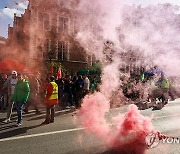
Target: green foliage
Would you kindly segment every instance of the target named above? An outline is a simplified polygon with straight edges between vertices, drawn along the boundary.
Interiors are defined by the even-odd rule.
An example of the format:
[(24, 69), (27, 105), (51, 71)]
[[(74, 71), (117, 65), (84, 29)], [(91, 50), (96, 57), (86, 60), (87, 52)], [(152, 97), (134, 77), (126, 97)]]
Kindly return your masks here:
[(89, 73), (91, 75), (101, 75), (101, 64), (99, 63), (97, 63), (93, 65), (88, 67)]

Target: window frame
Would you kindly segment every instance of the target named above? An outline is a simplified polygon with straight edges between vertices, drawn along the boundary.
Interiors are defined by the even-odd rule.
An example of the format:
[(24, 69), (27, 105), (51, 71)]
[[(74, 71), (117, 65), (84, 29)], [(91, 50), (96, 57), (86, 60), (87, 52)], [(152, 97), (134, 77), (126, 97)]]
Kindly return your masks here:
[[(58, 15), (57, 18), (57, 31), (56, 29), (57, 33), (62, 33), (64, 35), (68, 35), (70, 30), (70, 18), (65, 16)], [(61, 22), (62, 26), (62, 30), (58, 30), (61, 28), (59, 28), (60, 24), (60, 17), (62, 19), (67, 19), (67, 33), (65, 30), (65, 22)], [(64, 20), (64, 21), (65, 21), (66, 20)]]
[[(61, 40), (56, 42), (57, 43), (56, 50), (57, 55), (57, 59), (61, 61), (69, 61), (69, 42), (68, 41), (64, 41)], [(61, 54), (61, 58), (59, 58), (59, 53), (62, 53)], [(59, 52), (60, 48), (62, 50)], [(66, 53), (66, 56), (64, 56), (65, 54), (63, 53)], [(62, 45), (64, 46), (59, 46)]]
[[(43, 27), (43, 31), (51, 31), (51, 13), (46, 12), (38, 11), (38, 28), (39, 30), (42, 26)], [(49, 29), (45, 29), (45, 24), (46, 26), (45, 21), (46, 21), (44, 16), (45, 14), (49, 16)], [(42, 19), (40, 17), (40, 13), (42, 15)], [(42, 23), (40, 22), (40, 18), (42, 21)], [(40, 25), (41, 23), (43, 25)]]
[(58, 0), (58, 4), (61, 8), (65, 9), (69, 9), (70, 7), (70, 1), (68, 0)]
[[(44, 53), (46, 53), (44, 45), (44, 39), (42, 38), (36, 38), (35, 42), (35, 46), (36, 50), (35, 50), (37, 54), (36, 53), (36, 58), (40, 59), (44, 59)], [(41, 47), (42, 49), (41, 53), (39, 53), (39, 51), (38, 47)], [(39, 44), (39, 42), (40, 42), (40, 43)]]

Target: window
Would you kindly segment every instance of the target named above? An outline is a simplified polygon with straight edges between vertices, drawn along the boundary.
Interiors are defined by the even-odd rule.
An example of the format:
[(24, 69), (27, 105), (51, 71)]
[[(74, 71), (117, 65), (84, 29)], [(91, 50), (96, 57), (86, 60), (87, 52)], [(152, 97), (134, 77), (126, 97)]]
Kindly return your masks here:
[(78, 22), (77, 19), (73, 19), (73, 34), (76, 35), (77, 34), (79, 30), (81, 25), (79, 24), (82, 22)]
[(52, 60), (50, 59), (56, 59), (56, 52), (53, 47), (54, 47), (53, 43), (50, 39), (46, 39), (45, 46), (45, 50), (47, 54), (45, 55), (48, 59)]
[(45, 48), (46, 52), (50, 52), (51, 50), (51, 40), (50, 39), (46, 39), (45, 46)]
[(43, 12), (38, 12), (38, 27), (39, 29), (43, 28), (44, 31), (50, 31), (51, 30), (50, 15), (50, 14)]
[(38, 59), (42, 59), (43, 57), (43, 46), (42, 45), (38, 45), (37, 48), (37, 57)]
[(58, 4), (60, 7), (68, 9), (69, 7), (69, 0), (58, 0)]
[(68, 43), (67, 42), (59, 41), (57, 43), (57, 48), (56, 46), (58, 55), (58, 60), (60, 60), (64, 61), (68, 60)]
[(68, 34), (69, 26), (69, 18), (63, 17), (58, 17), (57, 23), (58, 21), (57, 26), (57, 32), (60, 33), (64, 34)]
[(36, 48), (35, 49), (36, 53), (35, 54), (37, 55), (33, 55), (36, 57), (34, 58), (43, 59), (43, 53), (45, 52), (44, 49), (44, 39), (40, 38), (35, 38), (34, 43)]

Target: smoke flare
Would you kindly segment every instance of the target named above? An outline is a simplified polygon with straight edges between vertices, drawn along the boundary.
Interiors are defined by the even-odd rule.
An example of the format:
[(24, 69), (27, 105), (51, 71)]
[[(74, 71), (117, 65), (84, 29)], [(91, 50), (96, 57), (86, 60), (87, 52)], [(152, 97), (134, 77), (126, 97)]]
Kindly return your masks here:
[(109, 103), (102, 93), (94, 93), (93, 95), (85, 97), (81, 108), (80, 113), (82, 120), (83, 123), (86, 128), (87, 131), (94, 133), (111, 149), (112, 149), (116, 152), (131, 153), (131, 152), (138, 153), (144, 153), (144, 152), (146, 148), (145, 138), (147, 134), (153, 131), (154, 131), (154, 129), (151, 123), (151, 119), (147, 117), (142, 116), (135, 105), (130, 105), (129, 108), (128, 112), (124, 115), (121, 114), (116, 117), (115, 116), (112, 120), (113, 122), (113, 126), (110, 126), (105, 117), (106, 117), (106, 113), (109, 112)]

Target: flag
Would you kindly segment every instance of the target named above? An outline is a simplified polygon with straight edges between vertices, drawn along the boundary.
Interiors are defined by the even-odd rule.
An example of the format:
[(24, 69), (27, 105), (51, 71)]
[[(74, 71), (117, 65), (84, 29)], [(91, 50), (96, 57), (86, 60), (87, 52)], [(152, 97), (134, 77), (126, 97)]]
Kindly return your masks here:
[(57, 74), (56, 79), (60, 79), (62, 76), (61, 72), (61, 68), (59, 66)]
[(145, 79), (145, 73), (143, 71), (141, 74), (141, 81), (143, 82)]

